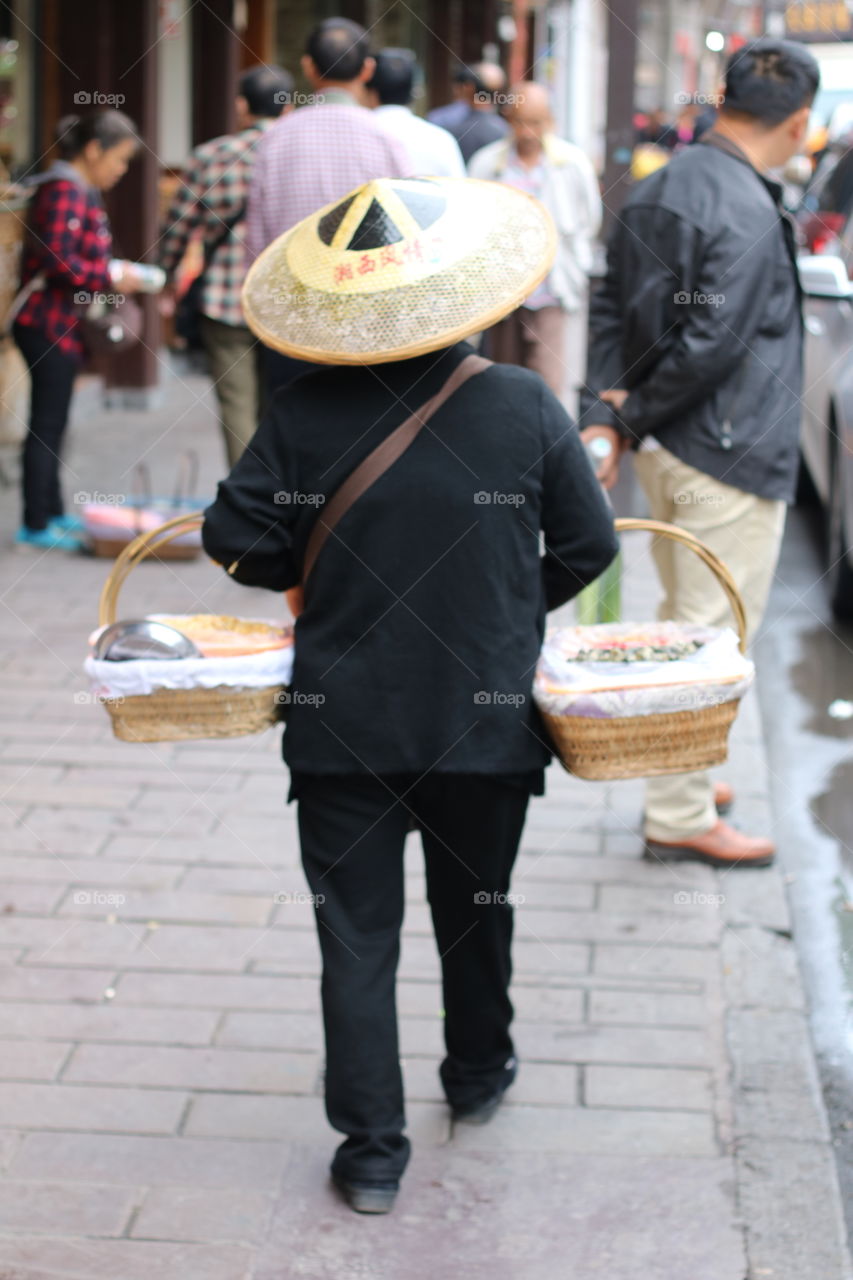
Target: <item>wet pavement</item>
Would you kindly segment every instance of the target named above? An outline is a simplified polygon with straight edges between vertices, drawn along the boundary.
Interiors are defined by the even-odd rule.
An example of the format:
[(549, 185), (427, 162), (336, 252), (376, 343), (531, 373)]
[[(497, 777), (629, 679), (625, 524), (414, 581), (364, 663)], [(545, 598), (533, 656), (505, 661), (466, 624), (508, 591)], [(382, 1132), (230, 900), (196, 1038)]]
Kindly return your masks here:
[(811, 1026), (847, 1213), (848, 1228), (853, 1236), (853, 717), (853, 668), (853, 629), (834, 622), (830, 615), (820, 509), (805, 506), (790, 513), (780, 564), (764, 627), (756, 645), (761, 707), (768, 752), (770, 791), (801, 969), (811, 1012)]

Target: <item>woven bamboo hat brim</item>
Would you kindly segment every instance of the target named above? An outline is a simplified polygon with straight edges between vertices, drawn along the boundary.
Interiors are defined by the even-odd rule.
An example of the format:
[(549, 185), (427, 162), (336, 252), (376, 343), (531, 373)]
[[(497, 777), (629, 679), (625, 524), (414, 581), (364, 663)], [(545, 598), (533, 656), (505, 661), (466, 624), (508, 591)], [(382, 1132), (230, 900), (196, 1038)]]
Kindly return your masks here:
[(290, 356), (328, 364), (378, 363), (404, 359), (445, 347), (491, 325), (517, 307), (548, 274), (556, 250), (556, 231), (549, 213), (539, 201), (502, 183), (467, 179), (414, 178), (373, 180), (307, 218), (273, 241), (251, 267), (241, 295), (248, 327), (268, 346)]

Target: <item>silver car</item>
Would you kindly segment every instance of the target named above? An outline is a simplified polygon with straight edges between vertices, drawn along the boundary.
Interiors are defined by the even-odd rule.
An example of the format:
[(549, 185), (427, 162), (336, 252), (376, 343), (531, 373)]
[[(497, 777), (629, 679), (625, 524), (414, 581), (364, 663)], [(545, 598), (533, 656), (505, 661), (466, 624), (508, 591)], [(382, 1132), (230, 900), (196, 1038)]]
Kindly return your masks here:
[(802, 257), (799, 261), (800, 278), (804, 294), (805, 356), (802, 427), (802, 454), (810, 477), (827, 514), (828, 574), (833, 614), (841, 621), (853, 621), (853, 280), (853, 218), (841, 235), (838, 257), (826, 255)]

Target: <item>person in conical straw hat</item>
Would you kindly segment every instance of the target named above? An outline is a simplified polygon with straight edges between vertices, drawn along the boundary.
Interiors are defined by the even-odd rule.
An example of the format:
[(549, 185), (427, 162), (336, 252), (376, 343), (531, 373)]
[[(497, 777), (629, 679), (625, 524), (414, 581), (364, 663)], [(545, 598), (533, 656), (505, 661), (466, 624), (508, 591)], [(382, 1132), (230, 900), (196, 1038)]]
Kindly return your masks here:
[(279, 592), (301, 587), (304, 597), (295, 627), (295, 662), (282, 747), (298, 812), (302, 862), (314, 899), (323, 964), (322, 997), (326, 1044), (325, 1096), (328, 1120), (345, 1138), (331, 1162), (332, 1180), (357, 1212), (386, 1212), (393, 1204), (409, 1156), (395, 1010), (395, 977), (403, 912), (403, 851), (408, 830), (419, 827), (425, 857), (428, 897), (442, 968), (446, 1052), (439, 1074), (454, 1120), (480, 1124), (491, 1116), (516, 1073), (508, 993), (513, 910), (510, 878), (531, 794), (542, 794), (551, 751), (530, 694), (547, 611), (564, 604), (605, 569), (617, 551), (611, 513), (569, 416), (536, 373), (483, 360), (465, 340), (518, 306), (550, 268), (556, 238), (548, 213), (528, 195), (487, 181), (424, 179), (373, 181), (286, 231), (253, 264), (242, 294), (247, 323), (266, 344), (320, 366), (279, 392), (252, 441), (205, 513), (203, 546), (238, 582)]

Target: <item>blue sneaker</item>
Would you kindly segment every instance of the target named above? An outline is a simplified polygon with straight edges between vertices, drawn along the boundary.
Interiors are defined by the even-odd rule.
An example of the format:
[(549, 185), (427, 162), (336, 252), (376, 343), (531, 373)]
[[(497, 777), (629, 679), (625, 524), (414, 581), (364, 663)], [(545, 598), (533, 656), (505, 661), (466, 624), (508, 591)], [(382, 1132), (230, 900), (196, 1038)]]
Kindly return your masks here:
[(81, 533), (85, 531), (85, 526), (83, 521), (77, 517), (72, 515), (65, 514), (51, 518), (50, 525), (69, 532)]
[(18, 548), (32, 548), (38, 550), (47, 550), (60, 549), (70, 551), (79, 551), (84, 545), (84, 539), (78, 534), (61, 528), (52, 523), (42, 530), (34, 530), (22, 525), (15, 536), (14, 542)]

